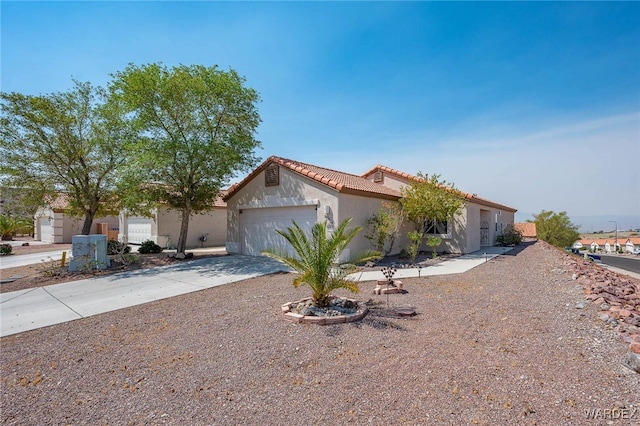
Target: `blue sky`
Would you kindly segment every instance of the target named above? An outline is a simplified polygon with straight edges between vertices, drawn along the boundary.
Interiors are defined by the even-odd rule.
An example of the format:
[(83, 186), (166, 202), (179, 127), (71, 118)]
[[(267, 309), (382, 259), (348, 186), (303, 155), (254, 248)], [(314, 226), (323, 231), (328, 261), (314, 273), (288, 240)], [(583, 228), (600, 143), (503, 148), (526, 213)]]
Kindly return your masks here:
[(543, 2), (539, 3), (401, 2), (23, 2), (1, 1), (1, 90), (32, 94), (48, 93), (70, 89), (73, 78), (102, 85), (129, 63), (202, 64), (236, 69), (261, 96), (259, 138), (264, 146), (257, 154), (263, 158), (274, 155), (358, 174), (379, 163), (410, 173), (437, 173), (461, 189), (518, 209), (521, 217), (544, 210), (567, 211), (570, 216), (631, 215), (629, 226), (640, 226), (640, 2)]

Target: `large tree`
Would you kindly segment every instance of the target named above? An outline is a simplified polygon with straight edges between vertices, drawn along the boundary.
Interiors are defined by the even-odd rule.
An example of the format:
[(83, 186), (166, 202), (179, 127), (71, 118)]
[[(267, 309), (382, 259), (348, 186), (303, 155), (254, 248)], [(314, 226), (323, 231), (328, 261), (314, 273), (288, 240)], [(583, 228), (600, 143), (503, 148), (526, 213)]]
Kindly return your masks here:
[(68, 215), (84, 218), (82, 234), (89, 234), (95, 217), (117, 209), (116, 184), (119, 170), (126, 160), (127, 154), (126, 144), (131, 140), (133, 134), (123, 117), (117, 102), (106, 103), (106, 90), (75, 80), (73, 88), (66, 92), (35, 96), (16, 93), (1, 93), (2, 109), (0, 115), (0, 184), (22, 189), (22, 201), (29, 205), (42, 205), (45, 200), (54, 199), (60, 191), (66, 194), (69, 204)]
[(450, 221), (465, 205), (466, 201), (464, 194), (455, 188), (454, 184), (441, 179), (436, 173), (429, 178), (419, 172), (416, 179), (412, 180), (409, 185), (401, 189), (402, 197), (400, 201), (404, 216), (414, 223), (416, 229), (410, 235), (415, 256), (427, 231), (431, 227), (437, 227), (438, 223)]
[(536, 233), (538, 238), (558, 247), (565, 247), (572, 246), (574, 242), (580, 238), (577, 225), (572, 224), (566, 212), (555, 213), (551, 211), (542, 210), (539, 214), (535, 215), (533, 221), (536, 225)]
[(261, 144), (254, 136), (260, 120), (256, 105), (260, 97), (255, 90), (245, 86), (245, 79), (232, 70), (223, 71), (214, 66), (184, 65), (169, 68), (159, 62), (140, 66), (131, 64), (123, 71), (116, 73), (110, 87), (114, 100), (125, 104), (143, 137), (130, 164), (129, 186), (145, 188), (137, 193), (141, 198), (129, 200), (131, 205), (163, 205), (181, 212), (181, 225), (177, 251), (184, 254), (191, 214), (208, 210), (214, 202), (221, 189), (236, 172), (248, 170), (258, 162), (253, 151)]

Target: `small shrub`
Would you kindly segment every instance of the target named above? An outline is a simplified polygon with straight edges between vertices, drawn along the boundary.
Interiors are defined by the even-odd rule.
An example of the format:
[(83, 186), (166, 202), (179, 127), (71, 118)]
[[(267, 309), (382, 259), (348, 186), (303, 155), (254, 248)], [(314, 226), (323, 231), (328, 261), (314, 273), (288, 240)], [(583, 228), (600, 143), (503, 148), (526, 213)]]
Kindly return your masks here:
[(129, 247), (126, 243), (117, 241), (112, 239), (107, 242), (107, 255), (125, 254), (130, 252), (131, 251), (131, 247)]
[(410, 241), (410, 243), (407, 249), (408, 254), (410, 259), (412, 263), (415, 263), (416, 258), (419, 253), (420, 246), (422, 241), (423, 234), (417, 231), (412, 231), (407, 234)]
[(156, 253), (160, 253), (163, 251), (162, 247), (161, 247), (154, 242), (150, 240), (145, 240), (147, 241), (142, 242), (140, 248), (139, 246), (138, 252), (142, 254)]
[(496, 237), (496, 242), (500, 245), (506, 246), (513, 245), (517, 245), (521, 244), (523, 239), (522, 235), (519, 231), (514, 228), (512, 224), (508, 224), (505, 229), (503, 234)]
[(0, 255), (8, 255), (12, 253), (12, 246), (9, 244), (0, 244)]
[(431, 247), (432, 247), (432, 258), (435, 259), (437, 258), (437, 247), (442, 243), (442, 239), (439, 237), (433, 236), (429, 236), (427, 239), (427, 245)]
[(51, 277), (60, 276), (64, 270), (60, 265), (60, 261), (54, 261), (50, 255), (47, 261), (43, 260), (36, 268), (42, 276)]

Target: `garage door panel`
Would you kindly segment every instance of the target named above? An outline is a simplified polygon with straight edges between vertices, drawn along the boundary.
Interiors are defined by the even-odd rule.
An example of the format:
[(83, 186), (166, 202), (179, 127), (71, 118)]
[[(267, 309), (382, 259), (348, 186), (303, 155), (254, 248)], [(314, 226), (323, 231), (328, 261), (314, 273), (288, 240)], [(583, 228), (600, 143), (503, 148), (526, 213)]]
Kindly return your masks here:
[(52, 220), (44, 217), (39, 217), (40, 240), (43, 242), (54, 243), (54, 230)]
[(128, 218), (128, 227), (127, 231), (128, 235), (128, 243), (138, 244), (151, 239), (152, 233), (152, 220), (148, 218)]
[(307, 206), (303, 207), (270, 208), (258, 209), (250, 209), (244, 210), (241, 216), (241, 223), (243, 239), (242, 253), (249, 255), (258, 256), (266, 249), (272, 249), (278, 251), (284, 251), (290, 255), (294, 254), (293, 248), (284, 238), (275, 231), (280, 230), (285, 230), (293, 225), (292, 221), (295, 221), (304, 231), (308, 233), (316, 222), (317, 215), (315, 206)]

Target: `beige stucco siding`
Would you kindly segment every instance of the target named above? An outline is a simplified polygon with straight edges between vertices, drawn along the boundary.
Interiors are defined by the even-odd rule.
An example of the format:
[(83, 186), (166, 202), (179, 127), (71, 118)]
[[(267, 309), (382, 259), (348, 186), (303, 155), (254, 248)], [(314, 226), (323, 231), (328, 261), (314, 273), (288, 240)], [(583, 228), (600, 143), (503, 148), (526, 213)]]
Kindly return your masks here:
[[(210, 212), (195, 214), (190, 217), (186, 243), (186, 248), (210, 247), (215, 246), (225, 245), (227, 236), (226, 227), (226, 219), (227, 217), (225, 208), (214, 208)], [(161, 208), (157, 214), (157, 243), (163, 247), (168, 245), (175, 247), (179, 239), (181, 223), (181, 211)], [(205, 234), (208, 234), (204, 242), (200, 242), (200, 237)]]
[(338, 192), (329, 188), (311, 179), (300, 176), (280, 166), (279, 175), (279, 186), (264, 186), (264, 171), (257, 175), (227, 201), (227, 216), (228, 220), (227, 235), (227, 252), (232, 253), (239, 253), (241, 249), (241, 242), (239, 211), (245, 209), (253, 209), (313, 205), (317, 206), (317, 221), (325, 220), (325, 211), (330, 217), (337, 214), (338, 204)]
[[(408, 180), (399, 177), (387, 172), (383, 172), (382, 178), (382, 182), (375, 182), (382, 185), (393, 189), (400, 192), (401, 188), (402, 188), (408, 184)], [(375, 178), (375, 173), (372, 173), (364, 177), (368, 180), (374, 182)]]
[(348, 252), (344, 253), (341, 260), (346, 260), (349, 256), (353, 256), (367, 250), (373, 250), (374, 248), (370, 241), (365, 237), (370, 231), (366, 222), (383, 206), (383, 200), (376, 198), (347, 194), (340, 194), (338, 198), (340, 206), (334, 219), (334, 226), (349, 218), (353, 218), (349, 226), (350, 228), (359, 227), (363, 228), (354, 239), (348, 247)]
[[(81, 234), (84, 222), (84, 218), (72, 217), (60, 211), (55, 212), (49, 208), (38, 209), (35, 217), (34, 230), (34, 239), (41, 241), (59, 244), (63, 243), (67, 244), (72, 242), (72, 236)], [(108, 223), (110, 228), (118, 228), (118, 216), (96, 217), (93, 221), (90, 232), (93, 235), (97, 232), (97, 223)], [(42, 225), (45, 221), (48, 225), (45, 231)]]

